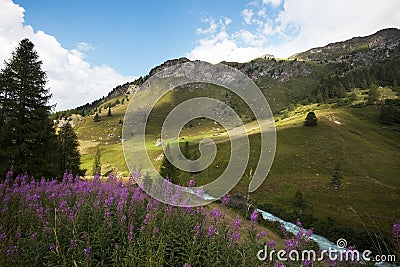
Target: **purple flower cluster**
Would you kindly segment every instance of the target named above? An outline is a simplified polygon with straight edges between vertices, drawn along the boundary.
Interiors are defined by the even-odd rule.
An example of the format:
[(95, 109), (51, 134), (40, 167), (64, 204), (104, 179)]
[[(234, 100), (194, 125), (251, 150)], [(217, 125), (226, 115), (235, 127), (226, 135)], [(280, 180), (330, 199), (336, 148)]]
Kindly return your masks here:
[[(112, 231), (113, 228), (118, 227), (125, 231), (128, 242), (132, 242), (134, 235), (133, 220), (137, 221), (137, 204), (142, 203), (147, 204), (147, 212), (142, 221), (144, 225), (155, 219), (155, 215), (158, 209), (158, 201), (149, 200), (147, 195), (138, 187), (123, 183), (111, 175), (107, 182), (101, 182), (97, 175), (92, 181), (85, 181), (66, 173), (61, 181), (40, 179), (41, 181), (29, 180), (27, 176), (17, 176), (12, 183), (12, 172), (8, 172), (5, 181), (0, 184), (0, 208), (3, 220), (0, 220), (0, 252), (8, 255), (23, 254), (22, 250), (18, 248), (19, 244), (27, 244), (48, 240), (47, 246), (51, 252), (71, 250), (72, 251), (81, 250), (86, 258), (91, 257), (91, 243), (93, 239), (90, 235), (91, 231), (82, 231), (77, 235), (76, 228), (82, 225), (89, 230), (87, 219), (101, 214), (101, 219), (94, 225), (89, 225), (91, 229), (104, 228), (105, 231)], [(70, 243), (58, 245), (56, 238), (62, 238)], [(18, 218), (15, 224), (11, 225), (6, 222)], [(158, 227), (154, 226), (152, 230), (155, 235), (158, 231)], [(60, 249), (59, 245), (66, 246)]]
[(208, 229), (208, 236), (213, 236), (216, 232), (216, 228), (212, 225), (210, 225)]
[(241, 220), (239, 219), (235, 219), (232, 226), (233, 230), (235, 231), (239, 228), (241, 224)]
[(194, 179), (191, 179), (189, 182), (189, 187), (195, 187), (196, 185), (196, 183)]
[(230, 198), (230, 196), (231, 195), (227, 194), (223, 196), (221, 201), (223, 205), (227, 206), (229, 204)]
[(268, 234), (264, 231), (262, 231), (255, 236), (259, 239), (264, 237)]
[[(312, 229), (305, 230), (302, 225), (303, 224), (299, 221), (298, 220), (296, 224), (299, 229), (299, 231), (292, 238), (288, 238), (286, 239), (285, 248), (284, 248), (287, 253), (290, 253), (290, 251), (295, 250), (300, 251), (303, 249), (307, 248), (310, 244), (311, 243), (310, 238), (313, 233)], [(304, 261), (302, 266), (309, 266), (313, 264), (313, 262), (311, 261)], [(275, 242), (274, 244), (270, 244), (266, 244), (271, 247), (275, 246)], [(282, 225), (282, 229), (285, 233), (287, 231), (286, 230)]]
[(194, 228), (195, 236), (198, 237), (200, 236), (201, 232), (201, 226), (199, 225), (195, 225)]
[(209, 214), (210, 218), (211, 218), (218, 222), (222, 218), (223, 214), (218, 208), (213, 208), (210, 212)]
[[(10, 259), (22, 257), (31, 258), (45, 258), (54, 259), (53, 265), (62, 261), (61, 254), (68, 259), (67, 266), (73, 265), (73, 261), (89, 264), (94, 263), (99, 255), (103, 256), (101, 249), (105, 249), (108, 259), (115, 257), (121, 259), (128, 255), (140, 255), (132, 252), (139, 247), (153, 247), (139, 242), (149, 242), (153, 245), (176, 229), (190, 229), (173, 234), (185, 235), (188, 231), (190, 238), (189, 242), (198, 242), (193, 248), (201, 246), (222, 246), (215, 249), (228, 248), (233, 250), (226, 254), (234, 254), (238, 251), (245, 253), (252, 252), (239, 240), (247, 238), (240, 236), (247, 231), (243, 228), (241, 218), (234, 219), (230, 226), (225, 225), (223, 212), (219, 208), (214, 208), (207, 212), (207, 207), (189, 208), (184, 206), (176, 207), (165, 205), (147, 196), (141, 188), (128, 182), (124, 183), (112, 175), (106, 180), (96, 176), (90, 181), (85, 181), (66, 173), (62, 180), (29, 180), (27, 176), (19, 176), (13, 180), (12, 173), (8, 173), (5, 182), (0, 183), (0, 209), (1, 213), (0, 228), (0, 263), (4, 261), (6, 266), (21, 265), (34, 266), (38, 263), (13, 264)], [(286, 242), (286, 250), (297, 249), (308, 241), (313, 231), (303, 229), (301, 223), (297, 222), (300, 232)], [(255, 227), (259, 218), (259, 212), (255, 209), (250, 216), (250, 233), (253, 241), (261, 246), (267, 233), (263, 231), (256, 232)], [(184, 266), (197, 265), (192, 259), (184, 258), (181, 262)], [(394, 224), (393, 233), (398, 240), (400, 230), (400, 224)], [(228, 193), (222, 199), (222, 204), (227, 205), (230, 198)], [(274, 241), (270, 241), (266, 244), (274, 249), (276, 245)], [(39, 251), (44, 251), (48, 254), (31, 256)], [(243, 259), (254, 258), (254, 254), (245, 255)], [(189, 186), (195, 187), (195, 182), (191, 179)], [(303, 266), (313, 264), (304, 261)], [(275, 266), (282, 266), (278, 262)], [(131, 175), (140, 175), (139, 172)]]
[(85, 258), (89, 257), (91, 251), (91, 247), (89, 246), (88, 246), (84, 248), (84, 254)]
[(252, 227), (254, 227), (258, 220), (259, 214), (260, 213), (256, 210), (254, 210), (250, 216), (250, 219)]

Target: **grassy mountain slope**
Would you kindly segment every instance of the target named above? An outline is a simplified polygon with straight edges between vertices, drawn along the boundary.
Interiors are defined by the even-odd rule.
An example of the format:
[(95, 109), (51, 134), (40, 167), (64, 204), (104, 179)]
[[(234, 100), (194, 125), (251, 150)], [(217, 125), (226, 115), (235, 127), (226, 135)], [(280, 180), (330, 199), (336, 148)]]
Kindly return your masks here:
[[(270, 173), (261, 187), (250, 196), (252, 202), (289, 220), (300, 218), (320, 233), (333, 239), (345, 236), (354, 241), (365, 239), (365, 228), (381, 233), (389, 239), (391, 226), (400, 216), (400, 156), (400, 126), (385, 126), (378, 121), (380, 104), (366, 105), (369, 85), (364, 88), (353, 88), (341, 98), (332, 98), (320, 103), (310, 101), (311, 92), (320, 85), (323, 78), (335, 79), (343, 76), (343, 69), (365, 68), (374, 62), (383, 62), (387, 59), (398, 58), (398, 54), (392, 55), (399, 42), (399, 31), (390, 29), (369, 37), (354, 39), (301, 53), (288, 60), (276, 60), (272, 58), (260, 58), (247, 63), (225, 63), (244, 72), (256, 82), (266, 97), (275, 115), (277, 130), (277, 148), (274, 162)], [(116, 94), (114, 98), (107, 98), (91, 110), (92, 114), (101, 107), (100, 122), (93, 122), (93, 115), (87, 115), (77, 122), (75, 128), (81, 144), (82, 166), (91, 176), (96, 146), (100, 147), (103, 176), (112, 171), (124, 177), (129, 175), (122, 151), (122, 122), (128, 104), (136, 94), (125, 96)], [(239, 99), (226, 93), (224, 89), (212, 85), (195, 89), (180, 88), (169, 92), (157, 105), (150, 117), (146, 138), (150, 156), (157, 167), (161, 164), (162, 147), (155, 146), (164, 117), (177, 104), (196, 96), (206, 96), (219, 99), (231, 105), (250, 129), (254, 130), (249, 135), (252, 150), (246, 174), (232, 192), (246, 195), (250, 171), (255, 169), (261, 140), (248, 109)], [(219, 125), (205, 119), (197, 119), (182, 130), (181, 137), (181, 146), (188, 140), (192, 156), (196, 154), (198, 142), (205, 137), (215, 139), (218, 149), (217, 157), (209, 168), (195, 175), (197, 184), (207, 183), (219, 176), (227, 165), (230, 151), (230, 142), (224, 137)], [(382, 104), (385, 99), (399, 98), (396, 85), (377, 89), (381, 97), (378, 102)], [(308, 111), (314, 111), (319, 119), (318, 127), (308, 128), (302, 125)], [(337, 164), (341, 167), (342, 187), (336, 190), (330, 183)], [(303, 193), (305, 205), (300, 208), (296, 203), (295, 194), (299, 190)], [(187, 184), (191, 174), (181, 172), (178, 177), (182, 184)], [(121, 102), (112, 107), (112, 116), (107, 116), (107, 105)]]
[[(337, 226), (363, 230), (364, 225), (374, 225), (388, 237), (392, 221), (396, 220), (400, 212), (399, 206), (400, 198), (399, 162), (400, 146), (396, 140), (400, 140), (400, 132), (398, 126), (386, 127), (379, 123), (377, 107), (372, 105), (360, 108), (346, 107), (335, 107), (335, 104), (312, 104), (308, 105), (297, 105), (276, 115), (277, 137), (278, 142), (275, 159), (270, 173), (263, 185), (251, 195), (252, 201), (266, 207), (273, 207), (272, 211), (291, 213), (297, 210), (293, 203), (296, 191), (301, 189), (307, 206), (306, 211), (322, 222), (331, 217)], [(128, 175), (122, 151), (121, 140), (121, 126), (117, 124), (123, 117), (128, 102), (112, 108), (113, 116), (108, 117), (103, 109), (100, 122), (93, 122), (92, 117), (85, 117), (76, 128), (81, 144), (83, 167), (91, 173), (96, 145), (100, 146), (103, 175), (112, 170), (123, 176)], [(197, 148), (198, 143), (203, 137), (215, 138), (218, 149), (217, 157), (209, 168), (194, 176), (198, 184), (204, 184), (213, 180), (221, 174), (228, 163), (230, 150), (230, 142), (215, 133), (215, 125), (205, 120), (191, 127), (186, 127), (181, 135), (181, 145), (188, 140), (192, 154)], [(258, 158), (260, 138), (256, 131), (249, 135), (252, 151), (246, 174), (233, 192), (244, 195), (247, 191), (248, 180), (247, 176), (251, 169), (255, 169)], [(171, 93), (167, 96), (169, 104), (155, 111), (164, 114), (175, 105), (191, 95), (199, 96), (205, 93), (202, 88), (199, 93), (183, 89)], [(149, 153), (157, 167), (161, 161), (156, 158), (162, 154), (161, 147), (156, 147), (155, 143), (158, 137), (156, 132), (162, 117), (150, 123), (154, 127), (147, 136), (148, 140)], [(342, 169), (343, 187), (335, 190), (330, 183), (335, 167), (339, 162)], [(320, 124), (315, 128), (304, 127), (303, 122), (307, 112), (313, 110), (317, 115)], [(179, 177), (182, 184), (186, 184), (192, 175), (182, 172)], [(362, 91), (354, 102), (365, 101)], [(215, 87), (213, 96), (217, 97), (219, 89)], [(384, 89), (392, 95), (396, 94), (389, 89)]]

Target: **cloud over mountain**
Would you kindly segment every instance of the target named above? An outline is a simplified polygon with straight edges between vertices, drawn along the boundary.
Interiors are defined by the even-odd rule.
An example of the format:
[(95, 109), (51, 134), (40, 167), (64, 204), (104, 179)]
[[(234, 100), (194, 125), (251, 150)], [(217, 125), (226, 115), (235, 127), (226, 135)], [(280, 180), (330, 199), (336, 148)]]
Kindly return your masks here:
[(369, 35), (383, 28), (400, 27), (400, 11), (397, 0), (388, 0), (384, 2), (373, 0), (356, 0), (352, 1), (342, 0), (329, 0), (325, 1), (313, 0), (300, 1), (294, 0), (256, 0), (249, 3), (241, 12), (241, 21), (235, 21), (237, 26), (211, 23), (216, 20), (212, 18), (202, 22), (210, 24), (208, 28), (213, 28), (213, 32), (203, 31), (197, 31), (200, 37), (196, 46), (186, 55), (190, 58), (209, 61), (215, 63), (223, 60), (245, 62), (263, 54), (274, 54), (279, 57), (287, 57), (295, 53), (303, 51), (313, 47), (322, 46), (332, 42), (344, 40), (356, 36)]

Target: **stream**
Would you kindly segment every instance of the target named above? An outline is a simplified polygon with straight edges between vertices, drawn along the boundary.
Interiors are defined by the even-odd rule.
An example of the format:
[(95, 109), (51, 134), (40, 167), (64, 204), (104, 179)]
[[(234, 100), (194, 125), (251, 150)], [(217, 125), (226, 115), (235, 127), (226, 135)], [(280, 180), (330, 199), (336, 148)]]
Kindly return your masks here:
[[(288, 222), (268, 212), (260, 209), (256, 209), (261, 215), (264, 220), (272, 221), (276, 221), (278, 222), (283, 226), (284, 226), (287, 231), (292, 233), (295, 234), (300, 230), (298, 226), (294, 223)], [(331, 249), (342, 250), (344, 249), (340, 247), (336, 244), (330, 241), (326, 238), (322, 236), (316, 234), (312, 234), (310, 238), (318, 244), (320, 250), (326, 250)], [(396, 266), (396, 265), (386, 262), (377, 262), (376, 261), (375, 266), (382, 267), (387, 267)], [(207, 194), (206, 194), (202, 197), (205, 199), (212, 200), (216, 200), (215, 198)]]

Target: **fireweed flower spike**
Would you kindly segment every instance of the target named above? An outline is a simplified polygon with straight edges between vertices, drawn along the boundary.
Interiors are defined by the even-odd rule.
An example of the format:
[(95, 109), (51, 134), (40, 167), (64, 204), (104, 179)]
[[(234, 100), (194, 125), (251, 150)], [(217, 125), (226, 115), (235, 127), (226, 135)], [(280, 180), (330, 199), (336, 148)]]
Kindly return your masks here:
[(223, 214), (222, 213), (222, 212), (217, 209), (219, 208), (215, 208), (211, 210), (209, 214), (211, 218), (212, 218), (216, 221), (218, 222), (221, 218)]
[(213, 236), (216, 232), (216, 228), (212, 225), (210, 225), (208, 229), (208, 234), (209, 236)]
[(267, 235), (268, 234), (264, 231), (262, 231), (256, 235), (257, 238), (261, 238)]
[(241, 220), (239, 219), (235, 219), (232, 226), (232, 229), (235, 231), (239, 228), (241, 224)]
[(227, 194), (225, 195), (224, 195), (221, 201), (224, 206), (225, 204), (225, 206), (229, 204), (230, 196), (231, 195)]
[(193, 180), (192, 178), (189, 182), (189, 187), (195, 187), (196, 185), (194, 178)]
[(84, 248), (84, 255), (86, 258), (90, 256), (89, 255), (91, 251), (91, 247), (89, 246), (88, 246)]
[(201, 227), (200, 225), (195, 225), (194, 228), (195, 237), (199, 237), (201, 233), (200, 231)]
[(254, 210), (250, 217), (251, 225), (254, 227), (258, 220), (258, 218), (259, 214), (257, 210)]

